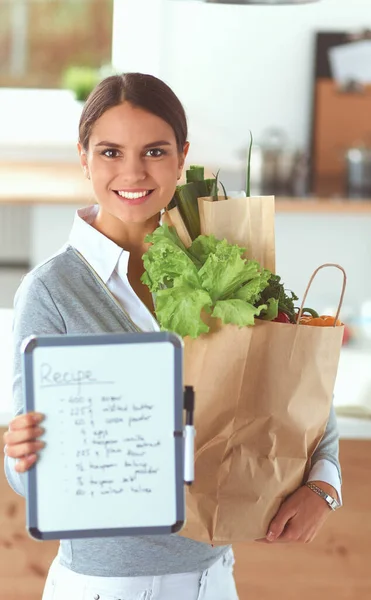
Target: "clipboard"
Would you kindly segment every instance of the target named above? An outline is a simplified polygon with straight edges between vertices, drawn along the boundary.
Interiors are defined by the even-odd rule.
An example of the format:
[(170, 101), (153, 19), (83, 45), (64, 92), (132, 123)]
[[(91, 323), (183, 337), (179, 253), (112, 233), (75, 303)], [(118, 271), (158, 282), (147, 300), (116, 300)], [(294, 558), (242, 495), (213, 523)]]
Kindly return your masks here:
[[(40, 453), (38, 461), (26, 474), (26, 526), (31, 537), (41, 540), (167, 534), (179, 532), (185, 521), (183, 403), (183, 344), (181, 338), (171, 333), (124, 333), (126, 334), (33, 336), (23, 342), (22, 357), (25, 410), (43, 413), (45, 433), (41, 438), (47, 444)], [(187, 415), (187, 425), (193, 418)], [(189, 414), (193, 413), (193, 402)]]

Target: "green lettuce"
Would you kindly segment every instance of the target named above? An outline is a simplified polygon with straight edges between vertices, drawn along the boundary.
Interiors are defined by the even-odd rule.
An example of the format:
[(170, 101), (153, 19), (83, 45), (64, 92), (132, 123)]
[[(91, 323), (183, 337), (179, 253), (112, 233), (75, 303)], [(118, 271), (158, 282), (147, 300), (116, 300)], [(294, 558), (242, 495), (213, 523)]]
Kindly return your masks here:
[(224, 324), (233, 324), (241, 327), (254, 325), (254, 318), (260, 315), (261, 311), (267, 308), (266, 305), (263, 305), (256, 307), (249, 303), (238, 299), (229, 299), (231, 300), (217, 301), (215, 307), (212, 313), (212, 317), (220, 318)]
[(151, 235), (146, 237), (146, 241), (152, 244), (143, 257), (145, 272), (142, 278), (142, 282), (146, 284), (153, 294), (164, 287), (173, 287), (179, 278), (188, 282), (189, 286), (197, 288), (200, 287), (200, 283), (197, 268), (194, 262), (190, 257), (175, 231), (171, 231), (167, 225), (165, 225)]
[(264, 291), (268, 284), (268, 282), (271, 276), (271, 272), (265, 268), (264, 270), (260, 272), (249, 281), (245, 284), (235, 293), (234, 297), (238, 299), (244, 300), (253, 304), (260, 300), (262, 292)]
[(261, 315), (260, 315), (262, 319), (266, 320), (271, 321), (277, 318), (279, 310), (279, 303), (278, 299), (273, 298), (269, 298), (266, 302), (266, 308)]
[(209, 292), (214, 302), (218, 300), (233, 298), (236, 292), (244, 283), (257, 276), (259, 272), (258, 265), (255, 261), (246, 261), (241, 256), (241, 249), (235, 245), (227, 245), (229, 246), (217, 247), (216, 252), (209, 255), (206, 261), (199, 271), (199, 276), (201, 281), (202, 287)]
[[(214, 235), (201, 235), (194, 240), (188, 251), (193, 258), (198, 261), (203, 265), (211, 254), (216, 254), (220, 256), (226, 251), (228, 252), (227, 248), (230, 246), (226, 240), (219, 241)], [(235, 247), (239, 248), (240, 255), (244, 254), (246, 248), (242, 248), (237, 246)]]
[(201, 289), (193, 289), (185, 285), (172, 288), (160, 290), (157, 294), (156, 299), (156, 315), (163, 330), (169, 330), (178, 333), (181, 337), (190, 336), (194, 338), (209, 331), (209, 327), (204, 323), (201, 317), (202, 310), (209, 312), (213, 302), (207, 292)]
[(211, 313), (213, 317), (221, 319), (224, 324), (233, 324), (240, 327), (254, 325), (254, 318), (262, 314), (268, 314), (273, 307), (262, 299), (262, 294), (272, 274), (268, 271), (261, 268), (258, 262), (242, 258), (245, 249), (224, 240), (220, 241), (213, 236), (200, 236), (194, 240), (190, 248), (186, 249), (173, 228), (163, 224), (152, 234), (146, 237), (146, 241), (152, 244), (143, 257), (145, 272), (141, 279), (156, 296), (155, 301), (156, 315), (162, 329), (172, 331), (184, 337), (189, 336), (195, 338), (210, 330), (202, 318), (203, 313)]

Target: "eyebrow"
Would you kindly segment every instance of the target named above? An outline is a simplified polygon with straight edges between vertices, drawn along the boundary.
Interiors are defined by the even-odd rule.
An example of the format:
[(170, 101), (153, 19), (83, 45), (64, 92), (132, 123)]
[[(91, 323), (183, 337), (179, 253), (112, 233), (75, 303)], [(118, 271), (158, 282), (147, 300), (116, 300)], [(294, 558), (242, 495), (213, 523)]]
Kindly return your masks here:
[[(164, 140), (160, 140), (145, 145), (144, 147), (145, 149), (150, 148), (161, 146), (169, 146), (172, 144), (168, 141)], [(101, 146), (106, 146), (119, 149), (123, 148), (123, 146), (119, 144), (113, 142), (105, 141), (101, 141), (95, 145), (96, 147)]]

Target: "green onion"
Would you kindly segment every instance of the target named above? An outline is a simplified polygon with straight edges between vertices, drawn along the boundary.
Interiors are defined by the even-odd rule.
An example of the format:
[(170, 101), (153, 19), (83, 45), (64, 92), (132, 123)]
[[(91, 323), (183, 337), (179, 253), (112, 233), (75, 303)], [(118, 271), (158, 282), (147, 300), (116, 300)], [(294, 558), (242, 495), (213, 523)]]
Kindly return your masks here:
[[(219, 182), (218, 179), (220, 171), (220, 168), (215, 176), (214, 172), (213, 175), (215, 178), (216, 192), (212, 194), (214, 196), (214, 200), (218, 200), (218, 190), (219, 192), (218, 185)], [(227, 201), (228, 198), (228, 196), (226, 190), (226, 189), (222, 182), (220, 180), (220, 184), (222, 187), (224, 195), (224, 197)]]
[(226, 200), (228, 199), (228, 195), (227, 194), (226, 189), (222, 182), (220, 182), (220, 183), (222, 187), (225, 199)]
[(248, 155), (247, 171), (246, 192), (247, 197), (250, 197), (250, 187), (251, 167), (251, 157), (252, 153), (253, 137), (251, 131), (250, 132), (250, 143)]
[(220, 171), (220, 168), (215, 176), (214, 172), (213, 175), (215, 178), (213, 187), (211, 195), (213, 197), (213, 201), (217, 201), (218, 199), (218, 190), (219, 192), (218, 183), (218, 179)]

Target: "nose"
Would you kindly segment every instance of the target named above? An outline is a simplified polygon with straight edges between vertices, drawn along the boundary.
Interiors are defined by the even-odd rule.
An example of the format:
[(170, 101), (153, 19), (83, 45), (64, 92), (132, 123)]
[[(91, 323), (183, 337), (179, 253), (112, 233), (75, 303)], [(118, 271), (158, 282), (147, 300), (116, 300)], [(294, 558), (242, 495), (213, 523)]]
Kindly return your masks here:
[(145, 164), (141, 157), (128, 152), (120, 163), (120, 177), (123, 183), (128, 185), (132, 185), (136, 183), (141, 182), (146, 179), (147, 175)]

